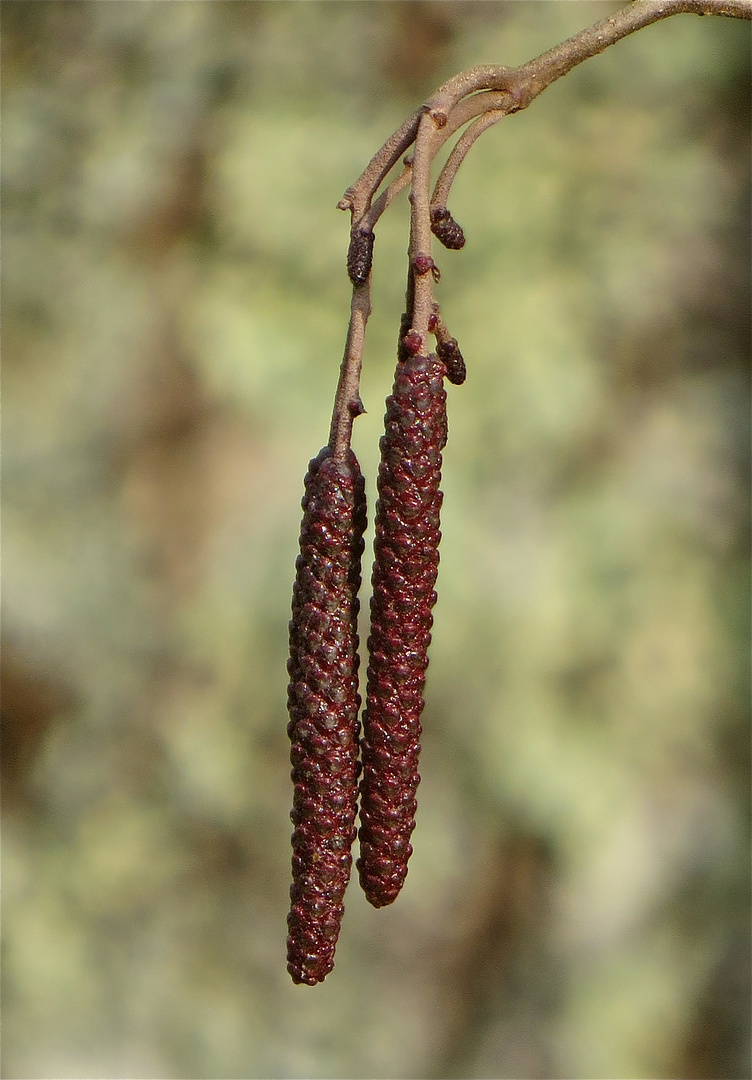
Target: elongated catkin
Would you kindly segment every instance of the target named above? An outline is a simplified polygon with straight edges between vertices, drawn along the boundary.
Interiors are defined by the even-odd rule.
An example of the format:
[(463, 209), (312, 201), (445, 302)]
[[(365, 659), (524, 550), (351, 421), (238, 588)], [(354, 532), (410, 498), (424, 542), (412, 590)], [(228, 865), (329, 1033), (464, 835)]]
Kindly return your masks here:
[(290, 645), (288, 701), (292, 772), (294, 782), (291, 907), (288, 919), (288, 969), (295, 983), (317, 984), (331, 971), (343, 910), (343, 897), (350, 875), (357, 806), (359, 711), (357, 615), (366, 510), (364, 481), (354, 454), (349, 450), (346, 462), (336, 460), (327, 446), (310, 462), (302, 505), (303, 515), (290, 622)]
[(415, 355), (413, 351), (420, 339), (413, 342), (409, 334), (402, 339), (393, 392), (386, 402), (385, 433), (382, 438), (375, 526), (373, 585), (366, 710), (363, 719), (359, 873), (360, 881), (369, 902), (378, 907), (392, 903), (403, 886), (412, 849), (409, 842), (414, 826), (424, 684), (439, 559), (442, 450), (446, 441), (446, 394), (443, 387), (444, 365), (436, 355)]

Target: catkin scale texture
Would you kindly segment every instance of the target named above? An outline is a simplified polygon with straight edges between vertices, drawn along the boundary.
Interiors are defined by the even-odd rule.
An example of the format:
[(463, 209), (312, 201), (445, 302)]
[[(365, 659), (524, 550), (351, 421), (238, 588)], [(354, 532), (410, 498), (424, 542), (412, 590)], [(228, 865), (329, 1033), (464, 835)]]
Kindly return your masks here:
[(446, 207), (436, 207), (430, 211), (431, 229), (434, 234), (447, 249), (458, 250), (465, 246), (465, 237), (461, 226), (454, 219)]
[(373, 586), (366, 711), (363, 718), (362, 758), (363, 772), (360, 787), (359, 878), (368, 900), (377, 908), (393, 902), (403, 885), (412, 848), (409, 839), (414, 827), (424, 685), (439, 559), (442, 451), (447, 435), (444, 365), (437, 356), (408, 355), (401, 351), (392, 395), (387, 399), (385, 434), (382, 438), (375, 526)]
[(366, 282), (371, 271), (375, 238), (375, 234), (370, 230), (355, 230), (351, 236), (347, 256), (347, 269), (351, 282), (355, 285), (361, 285)]
[(294, 784), (291, 907), (288, 919), (288, 969), (294, 982), (315, 985), (333, 968), (335, 948), (344, 909), (342, 900), (350, 876), (357, 804), (359, 711), (357, 614), (366, 511), (364, 482), (355, 456), (350, 450), (344, 463), (334, 459), (328, 447), (310, 462), (302, 505), (303, 515), (290, 622), (290, 645), (288, 701), (292, 778)]

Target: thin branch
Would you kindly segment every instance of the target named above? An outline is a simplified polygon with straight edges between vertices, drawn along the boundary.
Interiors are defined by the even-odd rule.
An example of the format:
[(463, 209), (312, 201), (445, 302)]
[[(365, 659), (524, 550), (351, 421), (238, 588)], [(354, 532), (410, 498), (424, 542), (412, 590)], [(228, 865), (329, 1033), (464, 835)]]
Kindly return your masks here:
[(509, 112), (525, 109), (545, 88), (579, 64), (640, 29), (671, 16), (684, 13), (752, 19), (752, 0), (634, 0), (631, 4), (578, 33), (527, 63), (515, 68), (491, 65), (478, 66), (459, 73), (436, 90), (419, 110), (412, 114), (378, 151), (356, 182), (348, 188), (337, 206), (351, 210), (356, 224), (370, 205), (374, 194), (387, 174), (416, 137), (422, 114), (428, 110), (441, 125), (441, 117), (446, 123), (459, 100), (483, 90), (507, 91), (514, 103)]
[(435, 129), (446, 124), (446, 117), (441, 121), (433, 111), (426, 111), (421, 119), (415, 143), (412, 167), (410, 233), (409, 257), (413, 280), (414, 297), (412, 313), (412, 329), (421, 335), (425, 343), (428, 337), (428, 322), (434, 301), (433, 286), (433, 265), (431, 257), (432, 237), (430, 218), (430, 169), (432, 158), (432, 137)]
[(338, 209), (351, 210), (353, 223), (358, 224), (369, 205), (372, 197), (384, 178), (404, 153), (415, 140), (419, 123), (424, 111), (422, 107), (405, 121), (401, 127), (386, 141), (373, 157), (357, 181), (346, 190), (338, 205)]
[(363, 215), (358, 223), (358, 227), (371, 230), (386, 209), (402, 190), (410, 184), (412, 175), (412, 161), (410, 164), (406, 164), (402, 171), (382, 192)]
[(517, 101), (517, 111), (525, 108), (548, 86), (587, 59), (598, 54), (625, 37), (651, 24), (677, 14), (717, 15), (752, 20), (752, 0), (633, 0), (630, 4), (578, 33), (534, 59), (516, 68), (485, 66), (475, 67), (459, 74), (444, 84), (426, 102), (425, 109), (448, 113), (458, 100), (476, 91), (490, 89), (507, 90)]
[[(752, 19), (752, 0), (634, 0), (629, 4), (525, 64), (515, 68), (489, 65), (471, 68), (447, 81), (393, 133), (377, 152), (359, 178), (345, 192), (337, 207), (351, 211), (352, 228), (371, 229), (391, 201), (410, 181), (412, 189), (410, 256), (411, 262), (408, 289), (408, 311), (413, 313), (413, 328), (425, 338), (433, 305), (433, 274), (416, 272), (412, 264), (418, 254), (431, 259), (430, 206), (445, 205), (447, 193), (462, 161), (479, 135), (505, 115), (525, 109), (541, 92), (579, 64), (640, 29), (671, 16), (682, 13)], [(354, 286), (348, 335), (334, 406), (329, 443), (336, 457), (343, 458), (349, 447), (354, 417), (364, 410), (358, 392), (366, 325), (370, 310), (370, 273), (367, 282)], [(434, 155), (452, 133), (475, 120), (459, 139), (437, 182), (432, 201), (429, 197), (430, 167)], [(412, 161), (373, 202), (376, 191), (411, 144), (416, 143)]]
[(366, 282), (353, 288), (350, 319), (345, 349), (334, 403), (329, 442), (334, 457), (344, 461), (350, 446), (353, 422), (356, 417), (364, 412), (359, 390), (366, 325), (371, 312), (370, 273)]
[(470, 149), (480, 135), (503, 118), (509, 112), (505, 109), (491, 109), (476, 118), (457, 141), (440, 173), (431, 198), (431, 209), (438, 206), (446, 207), (450, 190), (458, 170)]
[[(446, 124), (440, 128), (434, 128), (431, 141), (430, 156), (432, 160), (447, 140), (461, 127), (474, 118), (488, 111), (499, 111), (497, 119), (511, 111), (515, 111), (513, 98), (505, 91), (484, 91), (470, 96), (456, 105), (452, 110)], [(401, 191), (410, 184), (412, 173), (412, 158), (410, 158), (403, 169), (370, 205), (359, 220), (352, 227), (371, 231), (383, 213)]]

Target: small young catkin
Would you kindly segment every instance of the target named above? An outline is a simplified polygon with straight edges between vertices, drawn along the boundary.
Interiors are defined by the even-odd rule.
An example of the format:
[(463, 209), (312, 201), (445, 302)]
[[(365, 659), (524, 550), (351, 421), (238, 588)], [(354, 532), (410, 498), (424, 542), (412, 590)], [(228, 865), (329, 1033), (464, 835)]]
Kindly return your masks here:
[(442, 450), (446, 441), (446, 393), (443, 387), (444, 363), (435, 355), (417, 355), (421, 337), (410, 332), (402, 339), (393, 391), (387, 402), (385, 434), (382, 438), (375, 526), (373, 585), (366, 708), (363, 719), (359, 873), (367, 899), (377, 908), (393, 902), (402, 887), (412, 849), (409, 840), (414, 827), (424, 685), (439, 558)]
[(288, 700), (292, 777), (294, 781), (291, 908), (288, 918), (288, 969), (295, 983), (317, 984), (331, 971), (343, 910), (343, 897), (350, 875), (357, 806), (359, 711), (357, 615), (366, 510), (364, 481), (352, 450), (345, 461), (338, 461), (327, 446), (311, 461), (305, 481), (299, 555), (297, 559), (291, 618)]
[(447, 249), (458, 250), (465, 246), (465, 238), (463, 229), (455, 220), (447, 208), (439, 206), (432, 209), (430, 213), (431, 227), (432, 232)]
[(453, 385), (461, 385), (466, 380), (466, 365), (456, 339), (450, 337), (437, 341), (437, 354), (444, 362), (447, 374), (447, 378)]
[(361, 285), (366, 282), (371, 271), (375, 239), (375, 235), (372, 230), (365, 230), (355, 229), (351, 235), (347, 256), (347, 265), (348, 275), (353, 285)]

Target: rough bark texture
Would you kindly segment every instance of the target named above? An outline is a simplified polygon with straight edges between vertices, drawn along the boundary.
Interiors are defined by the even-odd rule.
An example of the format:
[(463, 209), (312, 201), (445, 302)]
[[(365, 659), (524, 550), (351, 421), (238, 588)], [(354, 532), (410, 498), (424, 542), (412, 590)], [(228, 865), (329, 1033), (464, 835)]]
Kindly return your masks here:
[(367, 701), (363, 722), (359, 876), (369, 902), (378, 907), (391, 903), (402, 888), (412, 850), (409, 841), (414, 825), (424, 685), (439, 557), (442, 449), (446, 441), (446, 394), (443, 387), (444, 365), (435, 354), (408, 356), (401, 352), (392, 395), (387, 400), (385, 435), (381, 439), (382, 460), (379, 471), (369, 657)]
[(310, 462), (302, 505), (304, 510), (292, 603), (288, 699), (292, 771), (294, 785), (291, 908), (288, 918), (288, 969), (294, 982), (315, 985), (333, 968), (335, 948), (344, 909), (343, 899), (351, 868), (357, 801), (359, 711), (357, 618), (359, 607), (360, 565), (366, 516), (364, 481), (352, 451), (344, 463), (336, 460), (327, 446)]

